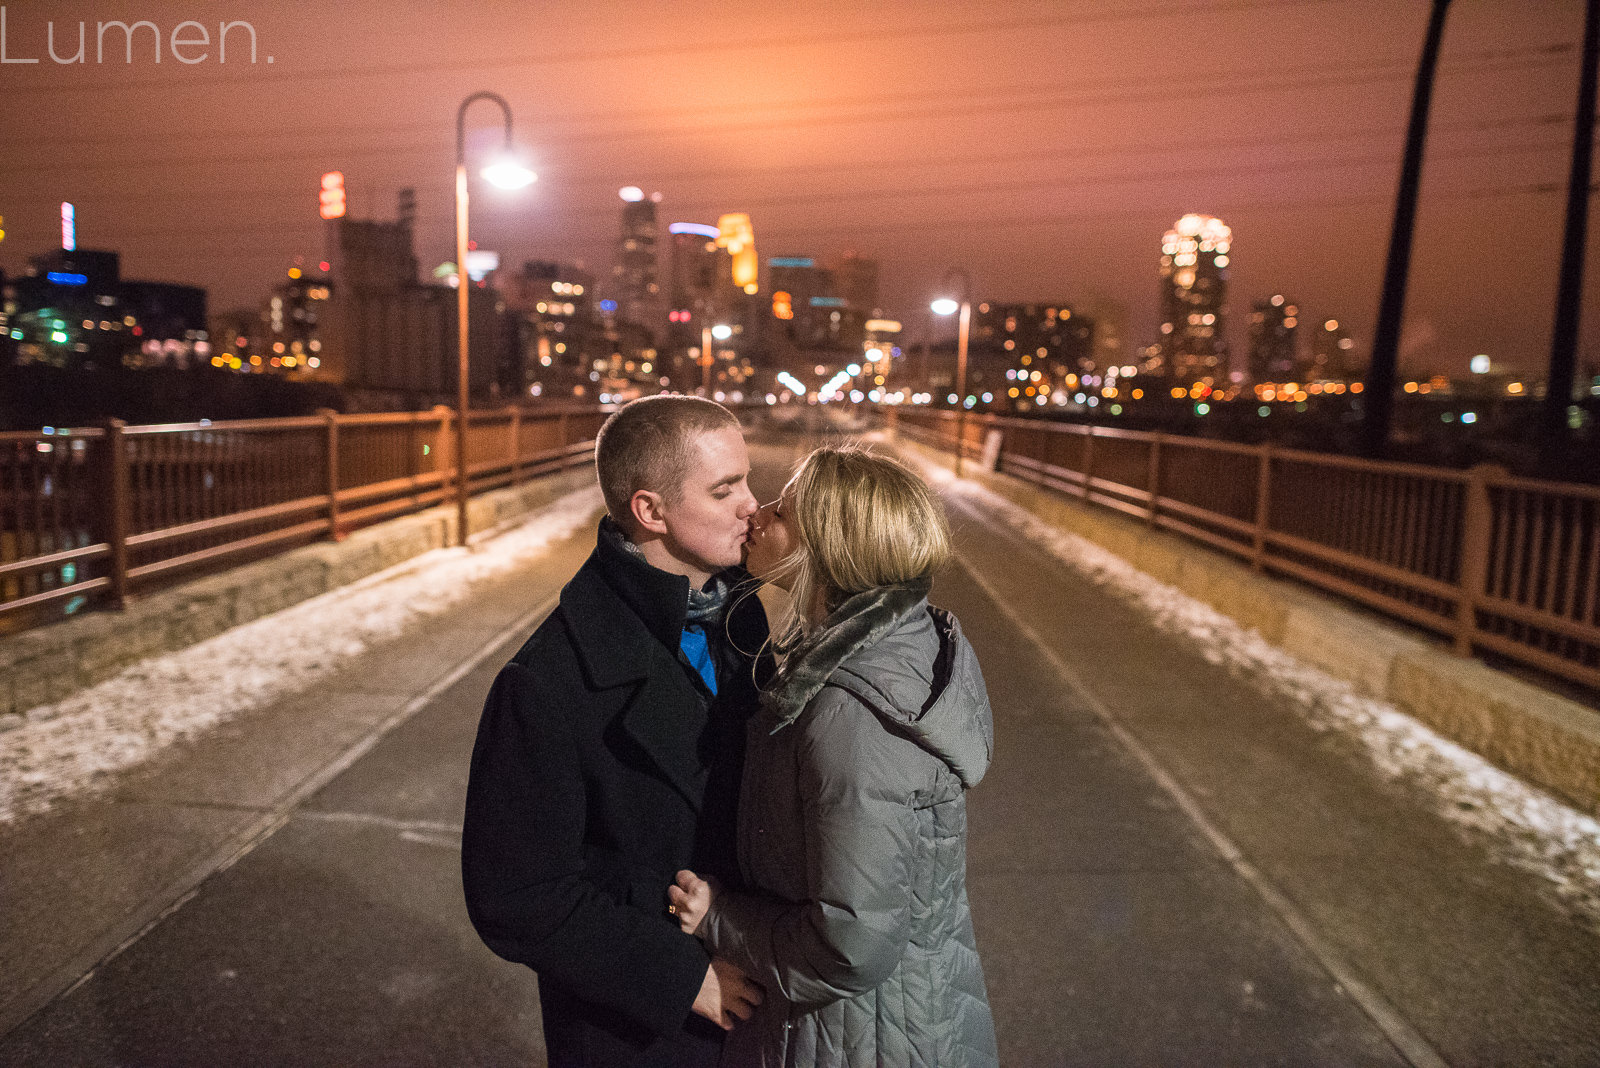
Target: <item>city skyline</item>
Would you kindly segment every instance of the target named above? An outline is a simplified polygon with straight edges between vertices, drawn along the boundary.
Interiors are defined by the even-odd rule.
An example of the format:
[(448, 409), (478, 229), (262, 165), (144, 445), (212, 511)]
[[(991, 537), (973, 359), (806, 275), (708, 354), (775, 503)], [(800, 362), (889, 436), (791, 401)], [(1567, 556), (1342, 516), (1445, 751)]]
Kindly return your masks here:
[[(528, 27), (520, 8), (385, 17), (361, 4), (318, 15), (270, 3), (246, 9), (261, 50), (256, 66), (208, 64), (150, 63), (147, 33), (134, 60), (59, 66), (45, 52), (46, 19), (11, 9), (7, 56), (41, 59), (0, 69), (16, 107), (0, 120), (0, 134), (21, 153), (2, 163), (0, 267), (13, 274), (48, 245), (60, 200), (77, 203), (84, 244), (120, 250), (136, 275), (207, 286), (217, 310), (253, 304), (297, 256), (322, 256), (314, 196), (321, 172), (344, 170), (354, 216), (385, 218), (399, 188), (417, 187), (418, 257), (428, 266), (451, 258), (447, 116), (467, 91), (488, 86), (506, 93), (539, 184), (514, 197), (486, 191), (473, 199), (473, 236), (509, 263), (538, 259), (580, 263), (604, 277), (616, 239), (616, 189), (627, 184), (662, 193), (662, 222), (749, 211), (762, 253), (837, 258), (849, 249), (882, 265), (881, 302), (916, 335), (929, 328), (920, 313), (947, 266), (964, 265), (985, 297), (1006, 302), (1111, 299), (1126, 305), (1131, 348), (1159, 341), (1159, 282), (1151, 243), (1190, 211), (1223, 217), (1238, 235), (1230, 287), (1229, 347), (1240, 364), (1251, 301), (1293, 291), (1316, 322), (1334, 317), (1368, 349), (1388, 234), (1408, 92), (1427, 11), (1360, 2), (1210, 0), (1155, 10), (1147, 5), (1004, 6), (977, 21), (957, 10), (807, 5), (798, 25), (758, 6), (667, 16), (635, 3), (606, 4), (580, 23)], [(1401, 368), (1458, 372), (1480, 351), (1529, 375), (1541, 373), (1548, 348), (1582, 9), (1565, 1), (1537, 7), (1491, 2), (1454, 10), (1447, 30), (1426, 165)], [(400, 61), (404, 34), (436, 37), (438, 58)], [(168, 33), (186, 16), (159, 2), (140, 14)], [(488, 116), (470, 117), (469, 150), (499, 136)], [(1206, 62), (1200, 81), (1173, 78), (1179, 53)], [(1579, 351), (1600, 350), (1600, 324), (1586, 315)]]

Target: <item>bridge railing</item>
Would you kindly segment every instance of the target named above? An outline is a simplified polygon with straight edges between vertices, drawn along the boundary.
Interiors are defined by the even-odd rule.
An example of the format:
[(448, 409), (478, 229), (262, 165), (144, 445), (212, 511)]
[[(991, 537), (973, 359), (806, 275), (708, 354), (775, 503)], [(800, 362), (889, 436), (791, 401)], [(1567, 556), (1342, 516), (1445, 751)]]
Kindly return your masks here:
[[(999, 470), (1199, 541), (1249, 563), (1255, 570), (1290, 576), (1445, 636), (1462, 655), (1484, 649), (1590, 687), (1600, 687), (1600, 488), (1517, 478), (1487, 465), (1461, 471), (1121, 429), (972, 414), (965, 421), (965, 456), (977, 458), (991, 432), (999, 434)], [(893, 414), (900, 432), (952, 452), (956, 446), (959, 418), (955, 413), (899, 409)]]
[[(431, 411), (138, 426), (111, 421), (102, 426), (0, 434), (0, 633), (27, 627), (95, 603), (119, 604), (126, 596), (209, 566), (235, 563), (322, 538), (337, 538), (359, 527), (440, 503), (451, 495), (456, 476), (454, 412), (438, 407)], [(588, 460), (606, 410), (590, 407), (471, 411), (466, 446), (470, 492), (478, 493)]]

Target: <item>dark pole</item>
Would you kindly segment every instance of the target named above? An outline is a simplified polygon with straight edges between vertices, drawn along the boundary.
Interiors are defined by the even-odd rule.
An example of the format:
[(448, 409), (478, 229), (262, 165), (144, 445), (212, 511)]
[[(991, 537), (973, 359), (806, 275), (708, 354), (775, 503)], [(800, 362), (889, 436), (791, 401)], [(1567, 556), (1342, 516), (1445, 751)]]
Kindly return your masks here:
[(1449, 0), (1433, 0), (1430, 22), (1417, 73), (1392, 232), (1370, 364), (1363, 388), (1363, 418), (1361, 445), (1364, 455), (1377, 459), (1385, 453), (1391, 425), (1399, 338), (1403, 314), (1423, 153), (1435, 71)]
[(506, 150), (512, 147), (512, 120), (509, 105), (502, 96), (481, 90), (466, 97), (458, 108), (456, 149), (456, 208), (458, 332), (458, 389), (455, 442), (457, 525), (457, 545), (466, 546), (468, 542), (468, 516), (469, 474), (467, 460), (469, 397), (469, 282), (466, 265), (469, 199), (465, 155), (465, 121), (469, 106), (479, 100), (490, 100), (500, 107), (504, 116)]
[(1600, 55), (1600, 0), (1587, 0), (1579, 90), (1556, 310), (1545, 396), (1540, 419), (1547, 470), (1558, 457), (1567, 426), (1567, 409), (1570, 404), (1580, 317), (1596, 102), (1597, 59)]

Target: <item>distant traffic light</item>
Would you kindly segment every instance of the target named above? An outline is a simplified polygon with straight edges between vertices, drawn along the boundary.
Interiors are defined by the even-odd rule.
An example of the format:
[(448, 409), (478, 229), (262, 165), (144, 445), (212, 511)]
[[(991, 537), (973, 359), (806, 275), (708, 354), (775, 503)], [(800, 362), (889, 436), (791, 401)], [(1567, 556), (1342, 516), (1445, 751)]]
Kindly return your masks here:
[(344, 184), (344, 176), (341, 171), (326, 172), (322, 177), (319, 196), (320, 204), (319, 212), (323, 219), (332, 219), (343, 217), (346, 212), (346, 204)]
[(4, 224), (4, 216), (0, 214), (0, 241), (4, 241), (5, 233), (3, 226)]

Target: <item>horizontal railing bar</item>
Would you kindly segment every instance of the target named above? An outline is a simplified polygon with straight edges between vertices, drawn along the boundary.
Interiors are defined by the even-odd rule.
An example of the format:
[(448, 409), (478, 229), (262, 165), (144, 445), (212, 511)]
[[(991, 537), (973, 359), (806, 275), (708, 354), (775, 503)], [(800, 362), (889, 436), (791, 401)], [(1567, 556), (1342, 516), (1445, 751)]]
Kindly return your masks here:
[(1102, 496), (1094, 499), (1099, 503), (1118, 512), (1142, 519), (1147, 515), (1147, 507), (1145, 506), (1107, 496)]
[(1246, 542), (1234, 541), (1222, 535), (1168, 514), (1158, 514), (1156, 522), (1159, 528), (1178, 531), (1238, 556), (1249, 556), (1252, 546)]
[(0, 563), (0, 578), (15, 574), (54, 567), (62, 564), (95, 559), (110, 554), (111, 548), (109, 544), (101, 542), (69, 550), (64, 550), (45, 555), (29, 557), (12, 562)]
[(73, 440), (85, 440), (100, 439), (105, 436), (105, 430), (100, 427), (89, 427), (57, 429), (53, 434), (46, 434), (41, 431), (0, 431), (0, 444), (27, 442), (54, 442), (62, 439)]
[(430, 423), (440, 424), (453, 416), (449, 413), (440, 413), (432, 411), (392, 413), (391, 412), (339, 414), (334, 417), (334, 421), (341, 427), (376, 425), (413, 425)]
[(337, 495), (340, 505), (347, 501), (357, 502), (413, 488), (430, 487), (447, 479), (454, 482), (453, 469), (448, 470), (427, 472), (412, 476), (404, 476), (348, 489), (341, 489)]
[(311, 520), (289, 527), (267, 532), (247, 538), (130, 568), (128, 572), (130, 580), (148, 578), (213, 560), (268, 546), (310, 534), (319, 534), (326, 531), (327, 523), (323, 520)]
[(1254, 532), (1255, 524), (1182, 501), (1162, 496), (1156, 501), (1157, 512), (1174, 512), (1196, 519), (1214, 523), (1227, 529), (1243, 535), (1248, 535)]
[(1414, 588), (1421, 592), (1455, 601), (1464, 596), (1460, 585), (1448, 583), (1341, 550), (1332, 548), (1311, 540), (1268, 529), (1264, 536), (1269, 545), (1276, 545), (1309, 555), (1339, 566), (1361, 571), (1375, 578)]
[(1485, 595), (1475, 599), (1475, 607), (1482, 611), (1506, 617), (1516, 622), (1546, 630), (1555, 631), (1565, 637), (1595, 645), (1600, 648), (1600, 627), (1543, 610), (1536, 609), (1495, 596)]
[(136, 436), (148, 436), (164, 434), (221, 431), (273, 431), (326, 428), (326, 421), (319, 417), (294, 417), (163, 424), (130, 425), (122, 429), (125, 435)]
[(315, 510), (326, 510), (328, 503), (327, 495), (319, 495), (208, 519), (128, 536), (127, 543), (130, 548), (142, 548), (196, 535), (219, 532), (237, 526)]
[(1280, 557), (1272, 557), (1263, 562), (1266, 568), (1292, 575), (1312, 585), (1319, 586), (1401, 617), (1433, 631), (1447, 635), (1454, 630), (1453, 618), (1415, 605), (1372, 589)]
[(0, 614), (42, 605), (107, 588), (110, 586), (110, 578), (102, 576), (70, 584), (57, 590), (47, 591), (0, 603)]
[(1572, 660), (1551, 654), (1546, 651), (1491, 632), (1478, 631), (1474, 633), (1473, 640), (1475, 644), (1557, 675), (1562, 676), (1588, 686), (1600, 689), (1600, 670)]
[(452, 495), (452, 488), (444, 487), (409, 496), (397, 498), (346, 512), (340, 512), (340, 529), (354, 529), (390, 515), (428, 508)]
[(1491, 470), (1485, 474), (1485, 482), (1490, 488), (1504, 489), (1550, 497), (1574, 497), (1590, 501), (1600, 501), (1600, 487), (1575, 483), (1557, 482), (1517, 477), (1506, 473)]

